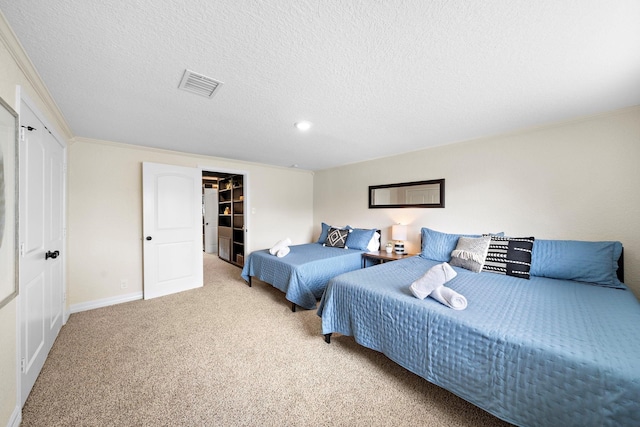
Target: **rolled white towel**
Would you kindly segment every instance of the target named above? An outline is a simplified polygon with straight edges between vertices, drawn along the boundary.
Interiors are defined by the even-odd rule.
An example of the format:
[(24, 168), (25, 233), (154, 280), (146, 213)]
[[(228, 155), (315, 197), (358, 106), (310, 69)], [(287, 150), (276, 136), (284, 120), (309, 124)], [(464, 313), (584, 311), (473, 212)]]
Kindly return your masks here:
[(410, 285), (410, 290), (417, 298), (422, 299), (426, 298), (433, 290), (443, 285), (450, 280), (454, 278), (457, 274), (453, 268), (446, 262), (444, 263), (438, 264), (430, 268), (425, 274)]
[(287, 246), (286, 246), (282, 248), (278, 250), (278, 251), (276, 254), (277, 257), (281, 257), (280, 258), (285, 256), (290, 252), (290, 248)]
[(451, 308), (457, 310), (464, 310), (467, 306), (467, 302), (466, 298), (462, 295), (456, 292), (450, 288), (444, 286), (440, 286), (431, 292), (430, 297)]
[(285, 247), (287, 247), (291, 244), (291, 240), (287, 237), (288, 238), (278, 241), (269, 251), (271, 255), (276, 255), (279, 250)]

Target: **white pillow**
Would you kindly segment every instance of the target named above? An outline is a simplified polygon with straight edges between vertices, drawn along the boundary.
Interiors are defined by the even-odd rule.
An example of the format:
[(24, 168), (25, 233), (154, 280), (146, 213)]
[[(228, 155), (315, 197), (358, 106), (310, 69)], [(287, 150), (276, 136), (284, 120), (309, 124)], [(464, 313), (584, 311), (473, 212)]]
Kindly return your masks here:
[(381, 237), (379, 232), (375, 232), (373, 236), (369, 242), (367, 246), (367, 250), (370, 252), (378, 251), (380, 247), (380, 237)]

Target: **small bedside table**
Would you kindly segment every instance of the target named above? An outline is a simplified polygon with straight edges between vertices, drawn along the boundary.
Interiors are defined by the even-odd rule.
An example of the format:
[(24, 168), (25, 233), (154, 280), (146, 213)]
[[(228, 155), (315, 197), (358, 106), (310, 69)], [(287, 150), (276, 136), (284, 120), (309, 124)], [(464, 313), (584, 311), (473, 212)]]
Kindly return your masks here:
[(389, 253), (385, 251), (379, 251), (375, 252), (368, 252), (362, 254), (362, 268), (366, 268), (366, 262), (368, 259), (381, 263), (398, 260), (416, 255), (414, 254), (396, 254), (395, 252)]

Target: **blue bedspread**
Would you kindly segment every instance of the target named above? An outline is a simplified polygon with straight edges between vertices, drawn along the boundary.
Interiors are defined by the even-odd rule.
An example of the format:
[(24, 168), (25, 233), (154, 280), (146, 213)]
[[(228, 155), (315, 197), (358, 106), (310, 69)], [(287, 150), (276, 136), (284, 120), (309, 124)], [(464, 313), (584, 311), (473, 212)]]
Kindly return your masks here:
[(285, 293), (288, 300), (303, 308), (312, 309), (316, 307), (316, 302), (322, 295), (329, 279), (337, 275), (360, 268), (363, 251), (330, 247), (326, 247), (318, 243), (308, 243), (310, 244), (294, 245), (290, 246), (290, 253), (284, 257), (279, 258), (270, 254), (268, 250), (261, 250), (252, 252), (247, 259), (242, 271), (242, 277), (248, 281), (251, 275), (279, 289)]
[(359, 344), (381, 352), (405, 368), (450, 391), (506, 421), (523, 426), (640, 426), (640, 304), (631, 291), (596, 286), (578, 282), (537, 277), (526, 280), (489, 273), (475, 273), (456, 267), (458, 275), (445, 285), (466, 296), (468, 308), (462, 311), (452, 310), (430, 298), (419, 300), (410, 293), (409, 284), (438, 262), (414, 257), (341, 275), (330, 281), (318, 309), (324, 334), (336, 332), (354, 337)]

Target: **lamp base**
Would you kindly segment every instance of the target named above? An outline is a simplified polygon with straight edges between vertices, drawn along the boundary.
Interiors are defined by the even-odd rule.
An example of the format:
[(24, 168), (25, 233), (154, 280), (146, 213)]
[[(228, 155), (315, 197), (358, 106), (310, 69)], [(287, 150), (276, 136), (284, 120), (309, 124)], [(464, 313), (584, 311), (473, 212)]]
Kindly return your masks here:
[(401, 255), (405, 254), (404, 242), (400, 241), (396, 241), (394, 245), (394, 250), (396, 254)]

